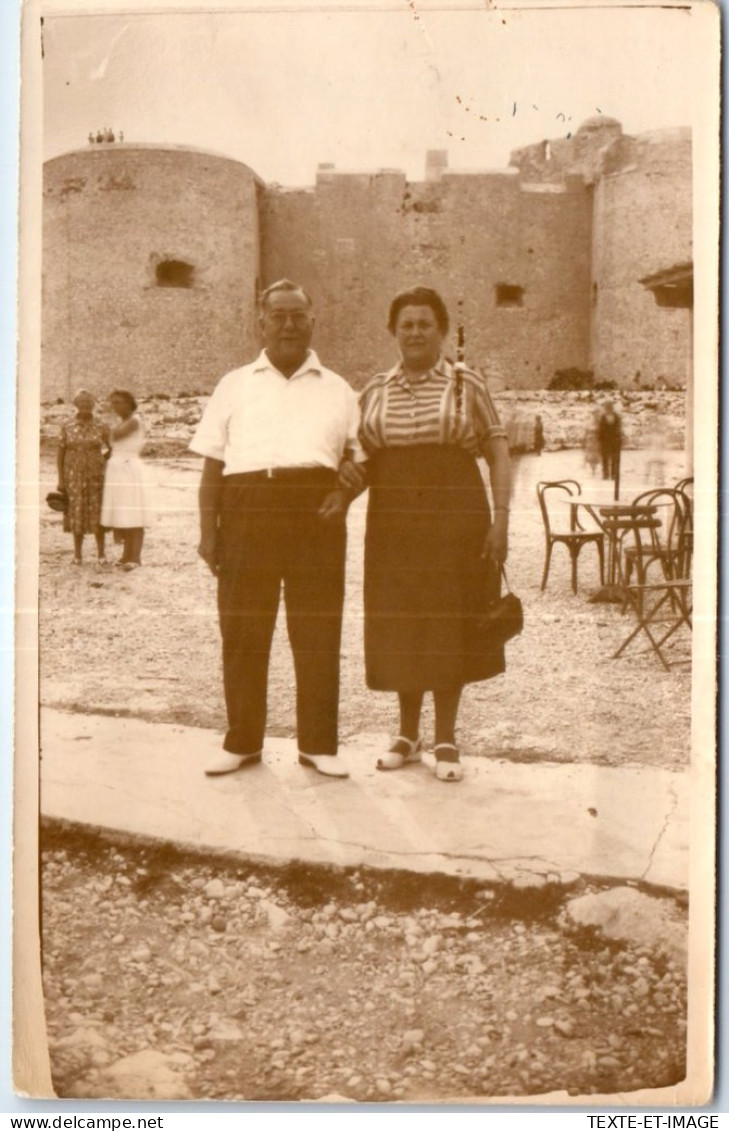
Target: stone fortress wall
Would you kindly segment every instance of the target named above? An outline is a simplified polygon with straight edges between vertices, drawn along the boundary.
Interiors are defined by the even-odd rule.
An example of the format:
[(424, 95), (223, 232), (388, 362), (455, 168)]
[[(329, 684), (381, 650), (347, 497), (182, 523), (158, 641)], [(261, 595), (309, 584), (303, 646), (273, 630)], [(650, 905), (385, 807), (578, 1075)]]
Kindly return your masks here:
[(219, 375), (238, 364), (255, 339), (255, 309), (260, 257), (258, 198), (262, 185), (249, 168), (239, 162), (188, 150), (109, 144), (63, 155), (46, 163), (44, 183), (42, 313), (42, 399), (69, 398), (79, 386), (106, 392), (116, 385), (136, 391), (177, 392), (193, 386), (210, 388)]
[(317, 313), (316, 347), (324, 361), (359, 386), (394, 359), (393, 344), (385, 328), (389, 302), (398, 289), (421, 282), (439, 289), (447, 301), (453, 324), (464, 321), (467, 361), (509, 388), (544, 389), (558, 368), (593, 369), (597, 380), (610, 378), (632, 387), (662, 379), (674, 384), (685, 382), (689, 339), (687, 311), (660, 309), (638, 280), (654, 271), (691, 259), (691, 142), (689, 130), (670, 130), (628, 139), (614, 120), (599, 117), (583, 124), (574, 136), (515, 150), (508, 170), (452, 172), (442, 151), (430, 153), (424, 181), (412, 184), (401, 171), (346, 172), (320, 165), (314, 187), (293, 190), (265, 184), (244, 164), (195, 150), (119, 143), (95, 145), (51, 160), (45, 165), (43, 277), (43, 400), (67, 399), (80, 384), (102, 392), (118, 384), (142, 393), (209, 392), (223, 372), (249, 359), (259, 349), (254, 304), (259, 290), (283, 275), (301, 283), (313, 297)]

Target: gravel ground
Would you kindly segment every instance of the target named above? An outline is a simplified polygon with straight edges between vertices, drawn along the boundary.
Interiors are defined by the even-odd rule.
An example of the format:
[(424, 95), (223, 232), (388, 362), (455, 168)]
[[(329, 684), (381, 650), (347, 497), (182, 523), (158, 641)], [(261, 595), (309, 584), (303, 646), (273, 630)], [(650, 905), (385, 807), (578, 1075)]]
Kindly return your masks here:
[[(461, 749), (471, 755), (512, 759), (653, 765), (676, 769), (687, 764), (690, 745), (690, 669), (683, 663), (665, 672), (655, 657), (634, 645), (617, 661), (610, 657), (632, 627), (617, 605), (591, 604), (586, 598), (599, 582), (595, 551), (586, 546), (580, 559), (580, 594), (571, 595), (567, 553), (557, 546), (546, 592), (539, 591), (544, 552), (542, 526), (533, 488), (537, 478), (585, 476), (580, 452), (556, 452), (522, 459), (516, 469), (508, 577), (526, 607), (524, 635), (507, 645), (507, 674), (465, 690), (460, 718)], [(41, 700), (47, 705), (84, 712), (125, 715), (225, 730), (214, 580), (196, 555), (197, 533), (196, 496), (200, 462), (186, 458), (150, 460), (159, 485), (160, 519), (147, 533), (143, 568), (130, 575), (116, 569), (98, 573), (92, 565), (92, 539), (87, 539), (89, 563), (80, 569), (71, 566), (71, 537), (62, 533), (60, 517), (46, 508), (42, 513), (40, 579)], [(364, 683), (361, 609), (363, 541), (366, 501), (364, 496), (350, 509), (347, 590), (342, 647), (340, 732), (345, 739), (387, 731), (396, 725), (393, 696), (369, 692)], [(271, 735), (292, 736), (295, 732), (295, 700), (293, 667), (280, 616), (271, 661), (268, 728)], [(638, 489), (641, 465), (639, 453), (625, 453), (626, 498)], [(43, 459), (41, 493), (55, 483), (49, 454)], [(425, 737), (432, 733), (430, 716), (426, 716)], [(687, 656), (685, 639), (676, 645)], [(682, 471), (677, 452), (675, 472)]]
[[(276, 873), (177, 856), (164, 849), (130, 848), (51, 828), (43, 832), (42, 893), (46, 1010), (54, 1082), (59, 1096), (170, 1099), (288, 1100), (345, 1097), (352, 1100), (437, 1102), (506, 1095), (537, 1096), (557, 1091), (586, 1095), (667, 1086), (685, 1075), (685, 964), (650, 943), (608, 942), (570, 919), (568, 899), (591, 888), (515, 893), (421, 877), (319, 872), (294, 866)], [(631, 628), (618, 607), (586, 601), (599, 580), (589, 547), (580, 562), (580, 594), (569, 590), (567, 555), (556, 550), (547, 592), (540, 591), (544, 539), (534, 489), (537, 478), (575, 477), (592, 486), (579, 451), (554, 451), (516, 463), (508, 580), (525, 602), (524, 635), (509, 645), (507, 675), (466, 689), (460, 720), (460, 743), (467, 754), (504, 759), (685, 767), (690, 751), (690, 668), (682, 663), (666, 674), (654, 657), (636, 648), (615, 662), (609, 657)], [(159, 486), (159, 521), (148, 531), (143, 568), (132, 574), (71, 567), (71, 541), (56, 515), (44, 508), (41, 515), (40, 608), (41, 700), (61, 709), (225, 728), (213, 580), (196, 557), (198, 460), (180, 454), (180, 440), (157, 444), (151, 464)], [(348, 740), (394, 726), (393, 697), (369, 693), (363, 681), (361, 599), (364, 498), (350, 509), (347, 595), (342, 650), (341, 734)], [(294, 680), (284, 629), (278, 627), (271, 664), (269, 732), (294, 735)], [(644, 454), (624, 453), (624, 498), (642, 487)], [(47, 444), (42, 454), (40, 498), (55, 484), (54, 456)], [(682, 458), (668, 453), (667, 479), (683, 474)]]
[(54, 1087), (65, 1098), (390, 1101), (432, 1103), (512, 1095), (539, 1097), (550, 1093), (607, 1094), (673, 1085), (684, 1076), (686, 999), (683, 962), (652, 947), (605, 941), (571, 921), (559, 892), (496, 892), (442, 878), (322, 872), (294, 866), (276, 873), (188, 859), (162, 849), (133, 850), (63, 832), (46, 832), (44, 856), (44, 984)]

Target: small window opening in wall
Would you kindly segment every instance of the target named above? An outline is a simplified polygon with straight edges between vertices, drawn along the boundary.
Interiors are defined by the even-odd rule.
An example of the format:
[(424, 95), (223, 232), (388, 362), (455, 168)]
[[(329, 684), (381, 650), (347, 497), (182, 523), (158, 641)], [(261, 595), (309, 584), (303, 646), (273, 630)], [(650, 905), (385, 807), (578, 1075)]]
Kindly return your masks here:
[(496, 294), (496, 304), (499, 306), (519, 306), (523, 305), (524, 288), (520, 286), (498, 283), (495, 288)]
[(160, 262), (156, 268), (156, 282), (158, 286), (163, 287), (192, 288), (193, 284), (194, 268), (191, 264), (178, 260), (168, 259)]

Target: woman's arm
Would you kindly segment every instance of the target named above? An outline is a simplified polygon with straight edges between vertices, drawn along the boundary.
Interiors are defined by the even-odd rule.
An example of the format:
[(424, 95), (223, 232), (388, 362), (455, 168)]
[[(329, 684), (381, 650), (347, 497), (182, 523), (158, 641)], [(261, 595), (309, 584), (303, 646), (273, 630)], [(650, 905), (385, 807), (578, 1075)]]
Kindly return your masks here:
[(510, 464), (507, 440), (503, 437), (493, 437), (486, 446), (485, 455), (489, 466), (491, 489), (494, 502), (494, 514), (492, 526), (486, 538), (484, 549), (484, 556), (489, 558), (500, 567), (506, 560), (508, 552), (508, 534), (510, 491)]
[(127, 419), (112, 427), (110, 434), (114, 440), (118, 440), (130, 435), (139, 430), (140, 426), (140, 422), (137, 416), (132, 416)]
[(200, 539), (198, 552), (214, 575), (218, 573), (217, 533), (222, 493), (224, 462), (206, 456), (204, 463), (198, 496), (200, 521)]
[(62, 429), (57, 452), (57, 490), (65, 490), (64, 473), (64, 468), (66, 448), (66, 437), (65, 428)]

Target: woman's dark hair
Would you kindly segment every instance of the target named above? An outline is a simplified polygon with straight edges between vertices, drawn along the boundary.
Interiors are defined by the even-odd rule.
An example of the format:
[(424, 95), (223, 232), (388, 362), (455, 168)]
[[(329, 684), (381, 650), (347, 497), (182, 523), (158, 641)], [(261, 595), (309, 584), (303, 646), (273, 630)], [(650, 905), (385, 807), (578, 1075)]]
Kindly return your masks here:
[(419, 286), (398, 294), (391, 302), (387, 327), (390, 333), (394, 333), (400, 311), (407, 306), (427, 306), (433, 311), (439, 328), (444, 337), (448, 332), (449, 326), (449, 315), (444, 302), (438, 293), (430, 288)]
[(110, 399), (114, 397), (119, 397), (125, 399), (134, 412), (137, 408), (137, 403), (135, 398), (132, 393), (127, 390), (121, 389), (113, 389), (110, 395)]

